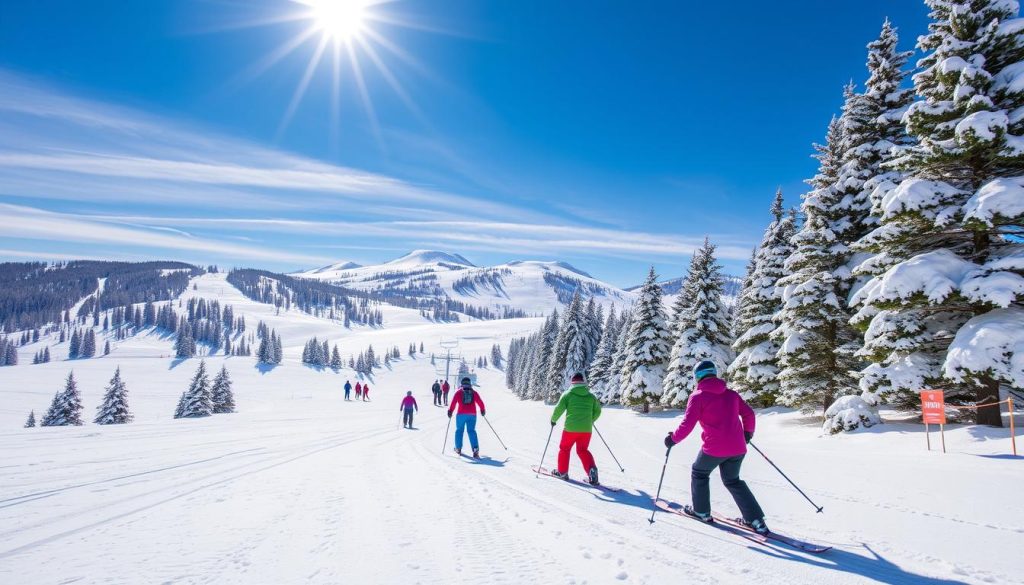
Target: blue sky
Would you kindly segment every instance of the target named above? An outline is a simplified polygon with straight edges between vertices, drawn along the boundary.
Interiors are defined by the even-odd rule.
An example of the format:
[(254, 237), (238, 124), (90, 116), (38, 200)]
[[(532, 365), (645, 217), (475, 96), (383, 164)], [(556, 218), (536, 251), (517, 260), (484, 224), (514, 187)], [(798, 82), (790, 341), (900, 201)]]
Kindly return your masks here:
[(420, 247), (459, 252), (480, 265), (521, 259), (564, 259), (616, 285), (636, 284), (652, 263), (665, 278), (682, 275), (694, 246), (710, 235), (730, 273), (741, 274), (751, 248), (760, 238), (773, 192), (781, 185), (789, 203), (798, 205), (803, 179), (814, 174), (811, 143), (821, 139), (847, 80), (864, 81), (866, 48), (887, 16), (899, 27), (904, 49), (925, 30), (927, 10), (918, 0), (883, 1), (691, 2), (415, 0), (375, 3), (351, 58), (340, 43), (335, 90), (334, 42), (326, 39), (321, 60), (310, 66), (324, 37), (304, 5), (288, 0), (149, 0), (145, 2), (44, 0), (5, 4), (0, 15), (0, 215), (0, 259), (163, 258), (290, 271), (341, 259), (376, 263)]

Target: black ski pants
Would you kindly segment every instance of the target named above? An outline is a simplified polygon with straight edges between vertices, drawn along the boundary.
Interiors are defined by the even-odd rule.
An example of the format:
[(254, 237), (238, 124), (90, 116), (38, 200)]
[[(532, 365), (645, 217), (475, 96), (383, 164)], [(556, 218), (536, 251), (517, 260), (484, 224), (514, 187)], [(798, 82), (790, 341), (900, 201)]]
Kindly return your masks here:
[(414, 413), (413, 409), (404, 409), (403, 414), (403, 426), (412, 427), (413, 421), (413, 413)]
[(715, 468), (719, 468), (721, 478), (724, 485), (730, 492), (744, 519), (749, 522), (758, 519), (763, 519), (764, 515), (762, 510), (746, 483), (739, 478), (741, 466), (745, 455), (741, 455), (727, 458), (710, 456), (701, 451), (693, 464), (691, 476), (691, 489), (694, 510), (699, 513), (711, 513), (709, 478)]

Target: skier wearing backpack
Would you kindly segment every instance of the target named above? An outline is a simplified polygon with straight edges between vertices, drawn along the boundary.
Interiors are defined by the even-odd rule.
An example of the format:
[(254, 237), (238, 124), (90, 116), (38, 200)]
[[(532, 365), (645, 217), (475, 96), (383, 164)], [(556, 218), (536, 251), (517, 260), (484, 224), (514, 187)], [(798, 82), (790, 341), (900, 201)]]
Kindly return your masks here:
[(475, 429), (477, 418), (477, 407), (479, 407), (480, 415), (486, 417), (486, 408), (478, 393), (473, 389), (470, 378), (466, 377), (461, 380), (462, 387), (455, 393), (454, 398), (448, 410), (448, 418), (452, 417), (453, 412), (458, 406), (458, 413), (456, 417), (455, 446), (456, 455), (462, 455), (463, 437), (464, 430), (468, 432), (470, 444), (472, 449), (474, 458), (479, 458), (479, 447), (478, 436)]
[(446, 379), (441, 386), (443, 397), (443, 402), (445, 406), (449, 406), (448, 394), (449, 396), (450, 386)]
[(568, 479), (570, 452), (574, 445), (578, 456), (588, 477), (589, 483), (593, 485), (599, 485), (598, 470), (593, 456), (588, 449), (592, 435), (593, 425), (601, 413), (601, 405), (591, 392), (582, 373), (575, 373), (571, 379), (571, 387), (561, 397), (551, 417), (551, 426), (555, 426), (564, 412), (566, 419), (559, 447), (557, 469), (550, 474), (557, 478)]
[(403, 399), (399, 409), (403, 411), (403, 427), (411, 429), (413, 422), (413, 416), (414, 410), (418, 413), (418, 405), (415, 399), (412, 395), (412, 391), (407, 391), (407, 395)]
[(343, 388), (344, 388), (344, 399), (347, 401), (351, 400), (350, 399), (350, 393), (352, 389), (352, 384), (351, 386), (350, 381), (346, 380), (346, 381)]
[(435, 380), (432, 386), (433, 402), (434, 405), (439, 406), (441, 405), (441, 394), (442, 390), (439, 381)]
[(357, 381), (357, 383), (355, 387), (355, 391), (356, 399), (357, 401), (361, 399), (362, 393), (362, 385), (361, 383)]
[(723, 380), (717, 377), (717, 369), (713, 362), (705, 360), (698, 363), (694, 370), (697, 388), (689, 397), (683, 419), (676, 431), (665, 438), (665, 446), (670, 448), (687, 437), (699, 421), (702, 431), (702, 448), (692, 466), (691, 479), (692, 506), (685, 506), (683, 512), (705, 522), (712, 522), (709, 483), (710, 474), (718, 467), (723, 482), (741, 511), (744, 523), (761, 535), (769, 532), (764, 520), (764, 513), (746, 483), (740, 479), (740, 469), (755, 428), (755, 414), (738, 393), (728, 388)]

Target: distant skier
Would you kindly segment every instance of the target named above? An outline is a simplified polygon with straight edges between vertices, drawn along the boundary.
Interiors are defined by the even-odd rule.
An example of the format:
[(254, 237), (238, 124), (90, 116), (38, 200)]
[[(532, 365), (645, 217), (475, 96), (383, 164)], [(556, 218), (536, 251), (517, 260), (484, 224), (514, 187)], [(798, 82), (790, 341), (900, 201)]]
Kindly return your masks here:
[(441, 386), (438, 380), (435, 380), (432, 386), (433, 404), (439, 406), (441, 405)]
[(370, 388), (368, 383), (363, 385), (363, 401), (368, 401), (369, 399), (368, 397), (370, 389)]
[(357, 383), (355, 387), (355, 393), (356, 399), (357, 401), (361, 399), (362, 393), (362, 385), (361, 383), (357, 381)]
[(407, 395), (402, 399), (400, 410), (403, 411), (403, 427), (411, 429), (413, 422), (413, 416), (414, 410), (418, 413), (418, 405), (415, 399), (412, 395), (412, 391), (407, 391)]
[(350, 399), (350, 393), (352, 389), (352, 385), (350, 383), (347, 379), (344, 385), (344, 399), (347, 401), (351, 400)]
[(712, 522), (709, 485), (709, 477), (716, 467), (720, 469), (721, 478), (742, 513), (743, 522), (760, 534), (769, 532), (764, 520), (764, 513), (746, 483), (739, 478), (741, 465), (755, 429), (755, 414), (738, 393), (727, 388), (725, 382), (717, 377), (717, 369), (713, 362), (704, 360), (693, 369), (698, 388), (689, 397), (683, 419), (677, 430), (666, 437), (664, 443), (668, 448), (685, 439), (699, 422), (702, 429), (702, 449), (692, 466), (691, 487), (693, 506), (684, 506), (684, 512), (702, 521)]
[(594, 422), (598, 419), (601, 413), (601, 405), (591, 392), (582, 373), (575, 373), (571, 379), (571, 387), (561, 397), (551, 417), (551, 424), (553, 428), (562, 414), (566, 412), (566, 419), (559, 447), (557, 469), (551, 475), (567, 480), (570, 458), (570, 451), (575, 444), (577, 454), (592, 485), (599, 485), (598, 471), (594, 458), (588, 449), (592, 434)]
[(445, 406), (449, 405), (448, 394), (449, 396), (450, 386), (446, 379), (441, 386), (443, 395), (443, 402)]
[(458, 407), (458, 413), (456, 417), (455, 448), (456, 454), (461, 455), (463, 443), (463, 432), (467, 430), (474, 458), (479, 458), (479, 445), (478, 438), (475, 428), (477, 420), (477, 407), (479, 407), (481, 417), (486, 415), (486, 408), (478, 393), (473, 389), (470, 378), (466, 377), (461, 380), (462, 387), (455, 393), (454, 398), (448, 410), (448, 417), (451, 418), (454, 410)]

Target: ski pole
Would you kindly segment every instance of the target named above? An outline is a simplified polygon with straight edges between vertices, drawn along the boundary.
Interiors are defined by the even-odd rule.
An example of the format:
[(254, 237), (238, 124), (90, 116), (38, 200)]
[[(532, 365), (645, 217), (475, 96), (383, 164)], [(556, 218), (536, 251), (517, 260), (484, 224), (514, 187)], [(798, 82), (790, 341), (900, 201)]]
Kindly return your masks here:
[(812, 506), (816, 508), (817, 513), (823, 513), (823, 507), (821, 507), (816, 504), (775, 464), (752, 442), (748, 443), (791, 484)]
[(620, 468), (620, 471), (624, 473), (624, 469), (621, 464), (617, 459), (607, 443), (598, 429), (595, 424), (593, 428), (598, 435), (601, 440), (605, 445), (607, 449), (613, 458), (613, 459)]
[(671, 452), (671, 446), (666, 451), (666, 455), (657, 490), (651, 517), (649, 520), (650, 525), (654, 523), (654, 517), (658, 508), (656, 503), (660, 498), (660, 491), (661, 491), (669, 457)]
[(448, 424), (446, 428), (446, 432), (444, 442), (442, 446), (442, 450), (441, 453), (444, 454), (447, 442), (447, 437), (450, 431), (450, 429), (452, 418), (450, 415)]
[(486, 417), (481, 415), (482, 417), (495, 435), (505, 450), (508, 451), (507, 447), (503, 442), (500, 437), (496, 432), (491, 424), (486, 418)]
[(545, 459), (546, 455), (555, 426), (553, 423), (549, 432), (549, 436), (546, 443), (543, 451), (541, 460), (537, 468), (537, 471), (535, 477), (539, 477), (539, 470), (542, 468), (544, 459)]

